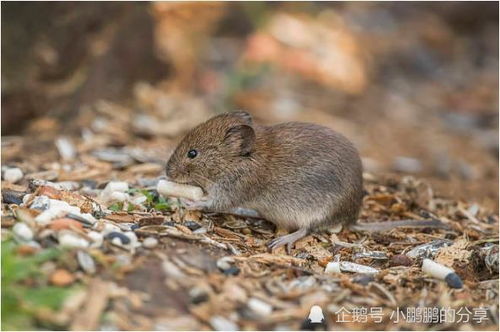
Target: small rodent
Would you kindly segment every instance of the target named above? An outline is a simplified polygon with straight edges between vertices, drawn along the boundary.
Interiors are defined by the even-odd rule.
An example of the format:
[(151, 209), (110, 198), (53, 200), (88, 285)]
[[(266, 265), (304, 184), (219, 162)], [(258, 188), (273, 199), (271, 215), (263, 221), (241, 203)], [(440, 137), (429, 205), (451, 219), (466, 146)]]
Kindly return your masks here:
[[(272, 249), (286, 244), (289, 252), (293, 243), (313, 232), (332, 227), (340, 223), (347, 226), (356, 223), (362, 202), (363, 188), (361, 159), (355, 147), (347, 138), (327, 127), (309, 123), (291, 122), (268, 126), (254, 124), (249, 113), (240, 111), (216, 116), (192, 129), (181, 141), (168, 161), (166, 168), (167, 177), (172, 181), (201, 187), (207, 196), (203, 201), (193, 203), (195, 207), (220, 212), (228, 212), (237, 208), (254, 210), (262, 217), (280, 227), (295, 232), (275, 239), (268, 245)], [(373, 230), (374, 226), (359, 226), (363, 230)]]

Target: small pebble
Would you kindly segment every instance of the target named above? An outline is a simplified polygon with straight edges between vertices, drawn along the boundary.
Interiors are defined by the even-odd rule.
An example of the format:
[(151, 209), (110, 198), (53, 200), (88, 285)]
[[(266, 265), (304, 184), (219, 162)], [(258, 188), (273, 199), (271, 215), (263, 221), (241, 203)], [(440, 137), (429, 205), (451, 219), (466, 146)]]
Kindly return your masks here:
[(136, 230), (140, 228), (140, 226), (136, 224), (135, 224), (131, 226), (131, 230), (135, 231)]
[(119, 232), (120, 230), (121, 229), (117, 226), (110, 223), (105, 223), (103, 228), (102, 233), (105, 235), (107, 235), (112, 232)]
[(448, 274), (445, 278), (445, 280), (450, 287), (452, 288), (459, 289), (463, 287), (463, 283), (460, 277), (455, 273), (450, 273), (452, 274)]
[(23, 198), (26, 194), (23, 192), (11, 190), (2, 190), (2, 199), (3, 203), (10, 204), (14, 204), (19, 205), (23, 203)]
[[(124, 234), (119, 232), (113, 231), (106, 235), (106, 238), (110, 240), (113, 243), (119, 245), (126, 245), (130, 243), (132, 241)], [(119, 240), (114, 240), (117, 239)]]
[(352, 282), (360, 284), (365, 286), (374, 281), (375, 279), (373, 274), (357, 274), (352, 278)]
[(103, 235), (100, 233), (95, 231), (91, 231), (86, 235), (91, 239), (93, 243), (92, 243), (91, 247), (96, 248), (101, 246), (103, 242)]
[(423, 168), (421, 161), (417, 159), (408, 157), (396, 157), (394, 160), (393, 164), (393, 168), (395, 171), (407, 173), (418, 173), (422, 171), (422, 166)]
[(83, 228), (82, 224), (75, 220), (68, 218), (59, 218), (61, 219), (56, 219), (51, 221), (49, 228), (53, 230), (58, 231), (63, 229), (67, 229), (76, 228), (82, 230), (83, 230)]
[(115, 201), (122, 202), (127, 201), (127, 200), (129, 196), (128, 194), (123, 192), (115, 191), (116, 192), (112, 192), (109, 196), (109, 200), (111, 201)]
[(50, 207), (50, 200), (47, 196), (43, 195), (42, 196), (38, 196), (34, 198), (31, 202), (31, 204), (29, 207), (32, 209), (45, 211), (46, 210)]
[(232, 265), (234, 263), (234, 259), (230, 257), (226, 256), (217, 260), (216, 264), (218, 268), (222, 271), (228, 270)]
[(147, 248), (153, 248), (157, 246), (158, 244), (158, 240), (156, 238), (152, 237), (146, 237), (143, 242), (143, 246)]
[[(23, 201), (23, 205), (27, 205), (25, 204), (35, 195), (31, 194), (26, 194), (25, 196), (24, 194)], [(35, 199), (39, 197), (42, 197), (40, 196), (36, 197)], [(47, 202), (47, 208), (48, 206), (48, 201)], [(48, 199), (48, 197), (46, 198)]]
[(108, 183), (104, 189), (104, 191), (106, 191), (110, 193), (115, 192), (125, 192), (129, 190), (129, 187), (127, 182), (124, 182), (112, 181)]
[(145, 202), (147, 201), (147, 197), (143, 195), (141, 195), (132, 199), (132, 203), (136, 205), (141, 205)]
[(124, 201), (129, 198), (127, 193), (126, 193), (129, 189), (128, 183), (126, 182), (110, 181), (101, 192), (100, 197), (103, 202), (118, 201)]
[(59, 233), (58, 239), (60, 246), (64, 247), (77, 248), (86, 248), (89, 246), (89, 242), (75, 234), (64, 230), (60, 232)]
[(61, 214), (62, 211), (58, 209), (47, 209), (35, 217), (35, 221), (40, 224), (43, 225), (49, 225), (52, 220), (60, 217), (62, 213)]
[(391, 257), (389, 264), (391, 266), (411, 266), (413, 263), (412, 259), (409, 257), (403, 254), (398, 254), (400, 255), (395, 255)]
[(190, 301), (194, 304), (198, 304), (204, 302), (208, 300), (209, 296), (205, 289), (196, 286), (192, 288), (191, 289), (189, 292)]
[(15, 183), (19, 181), (24, 177), (23, 173), (20, 168), (10, 168), (6, 170), (5, 171), (3, 176), (5, 181), (12, 183)]
[(25, 244), (25, 245), (30, 246), (36, 249), (41, 249), (42, 247), (39, 242), (34, 241), (30, 241), (26, 243)]
[(137, 237), (135, 233), (131, 231), (127, 231), (127, 232), (122, 233), (129, 238), (132, 244), (134, 244), (138, 242), (138, 241)]
[(13, 226), (12, 230), (13, 232), (20, 240), (25, 241), (30, 241), (34, 238), (34, 234), (30, 227), (26, 224), (22, 222), (18, 222)]
[(85, 225), (90, 226), (94, 224), (98, 221), (90, 214), (88, 213), (82, 213), (81, 215), (70, 213), (68, 213), (65, 217), (73, 219)]
[(160, 179), (161, 178), (139, 178), (137, 181), (138, 186), (141, 187), (156, 187)]
[(187, 227), (192, 231), (194, 231), (202, 227), (201, 225), (196, 222), (192, 221), (186, 221), (185, 220), (184, 225)]
[(73, 181), (63, 181), (61, 182), (56, 182), (55, 184), (56, 188), (63, 190), (72, 191), (74, 191), (80, 189), (81, 186), (80, 183)]
[(81, 268), (88, 274), (93, 274), (96, 272), (96, 268), (95, 263), (93, 259), (87, 252), (80, 250), (77, 253), (77, 259)]
[(61, 287), (67, 286), (73, 283), (75, 279), (74, 275), (64, 269), (58, 269), (50, 276), (49, 280), (53, 285)]
[(239, 274), (240, 273), (240, 269), (239, 268), (235, 266), (231, 266), (231, 267), (225, 270), (223, 270), (223, 273), (226, 275), (232, 275), (234, 276)]
[(58, 137), (55, 143), (59, 153), (63, 160), (70, 160), (75, 158), (77, 152), (76, 151), (75, 147), (71, 141), (68, 138), (64, 137)]
[(273, 309), (273, 307), (269, 304), (259, 299), (255, 298), (251, 298), (248, 302), (247, 304), (248, 308), (260, 316), (267, 316), (271, 314)]
[(210, 320), (211, 327), (215, 329), (213, 330), (222, 331), (238, 331), (239, 329), (238, 325), (222, 316), (213, 316)]
[(130, 255), (125, 254), (121, 254), (116, 256), (116, 263), (121, 266), (130, 266), (131, 263), (132, 265), (132, 259)]
[(252, 231), (248, 228), (243, 228), (241, 232), (246, 235), (248, 235), (252, 234)]
[(193, 234), (203, 234), (207, 233), (207, 229), (204, 227), (200, 227), (202, 228), (199, 228), (194, 231), (193, 230)]
[(37, 252), (38, 250), (38, 248), (25, 244), (24, 244), (17, 247), (16, 252), (21, 255), (28, 256), (26, 255), (31, 255)]
[(468, 212), (473, 216), (476, 217), (479, 211), (479, 205), (475, 204), (474, 204), (468, 208)]
[(82, 180), (81, 182), (83, 186), (88, 188), (91, 189), (96, 189), (97, 187), (97, 181), (88, 179), (84, 179), (86, 180)]

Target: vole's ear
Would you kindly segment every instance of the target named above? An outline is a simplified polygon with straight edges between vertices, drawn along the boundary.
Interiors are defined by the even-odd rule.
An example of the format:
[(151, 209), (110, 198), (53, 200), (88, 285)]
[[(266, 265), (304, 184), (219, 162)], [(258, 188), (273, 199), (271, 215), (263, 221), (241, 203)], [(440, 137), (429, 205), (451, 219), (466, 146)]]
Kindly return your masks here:
[(252, 125), (253, 122), (252, 117), (249, 113), (241, 110), (236, 110), (238, 111), (231, 112), (230, 114), (237, 117), (241, 119), (248, 125)]
[(252, 151), (254, 146), (255, 140), (255, 133), (252, 127), (247, 125), (237, 125), (228, 129), (226, 133), (224, 138), (224, 142), (229, 146), (235, 149), (239, 155), (244, 156), (248, 156)]

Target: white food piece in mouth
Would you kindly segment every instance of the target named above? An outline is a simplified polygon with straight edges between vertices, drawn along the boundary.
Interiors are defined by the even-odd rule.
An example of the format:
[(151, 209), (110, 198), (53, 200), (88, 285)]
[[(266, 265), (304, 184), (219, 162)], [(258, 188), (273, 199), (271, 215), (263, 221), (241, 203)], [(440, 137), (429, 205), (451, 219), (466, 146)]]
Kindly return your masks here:
[(199, 187), (189, 185), (181, 184), (169, 181), (163, 180), (158, 181), (157, 189), (158, 193), (164, 196), (170, 196), (184, 198), (196, 201), (200, 200), (204, 196), (201, 188)]

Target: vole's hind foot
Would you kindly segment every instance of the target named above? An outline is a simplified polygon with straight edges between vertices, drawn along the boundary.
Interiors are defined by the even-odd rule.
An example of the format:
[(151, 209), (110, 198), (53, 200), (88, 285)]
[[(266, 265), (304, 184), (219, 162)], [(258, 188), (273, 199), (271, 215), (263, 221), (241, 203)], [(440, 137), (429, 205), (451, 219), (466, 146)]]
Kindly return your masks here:
[(308, 230), (305, 228), (297, 230), (297, 231), (274, 239), (268, 244), (268, 248), (271, 250), (278, 248), (282, 246), (286, 245), (286, 248), (287, 254), (290, 254), (292, 247), (295, 242), (308, 235)]

